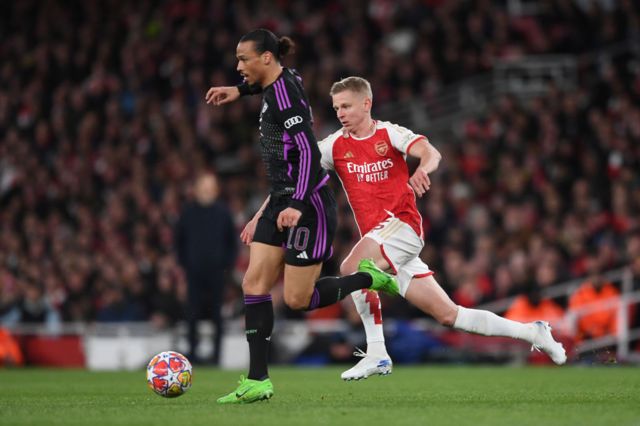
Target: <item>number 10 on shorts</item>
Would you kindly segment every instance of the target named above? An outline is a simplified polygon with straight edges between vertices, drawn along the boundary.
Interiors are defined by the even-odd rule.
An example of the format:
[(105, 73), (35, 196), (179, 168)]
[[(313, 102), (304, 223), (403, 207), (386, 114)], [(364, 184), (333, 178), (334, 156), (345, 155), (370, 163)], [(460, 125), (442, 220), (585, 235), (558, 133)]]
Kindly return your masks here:
[(290, 228), (288, 238), (287, 245), (287, 249), (294, 249), (298, 251), (306, 250), (309, 239), (310, 232), (307, 227), (297, 227), (295, 228)]

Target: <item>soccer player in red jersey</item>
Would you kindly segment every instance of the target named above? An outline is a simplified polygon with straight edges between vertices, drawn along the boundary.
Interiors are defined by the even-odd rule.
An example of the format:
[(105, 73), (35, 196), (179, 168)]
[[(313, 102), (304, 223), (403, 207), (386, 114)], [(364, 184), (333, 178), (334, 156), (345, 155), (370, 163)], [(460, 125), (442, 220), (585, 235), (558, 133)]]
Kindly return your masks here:
[[(342, 128), (319, 143), (324, 168), (335, 171), (340, 179), (353, 211), (362, 237), (341, 265), (341, 275), (356, 273), (360, 259), (371, 258), (382, 270), (391, 270), (396, 274), (401, 295), (443, 325), (483, 335), (512, 337), (528, 341), (537, 349), (545, 351), (558, 365), (567, 361), (563, 346), (553, 339), (547, 322), (539, 321), (525, 324), (501, 318), (492, 312), (465, 308), (454, 303), (438, 284), (428, 266), (419, 258), (424, 242), (421, 218), (416, 206), (415, 195), (422, 197), (430, 188), (429, 174), (436, 170), (442, 157), (426, 138), (398, 125), (375, 120), (371, 117), (372, 93), (369, 81), (359, 77), (349, 77), (333, 84), (330, 93), (335, 111)], [(373, 374), (389, 374), (392, 365), (384, 344), (379, 297), (367, 289), (353, 292), (352, 296), (363, 321), (367, 335), (367, 353), (361, 353), (362, 359), (356, 366), (342, 374), (343, 379), (348, 380), (365, 378)], [(405, 159), (407, 155), (418, 158), (420, 163), (411, 177)]]

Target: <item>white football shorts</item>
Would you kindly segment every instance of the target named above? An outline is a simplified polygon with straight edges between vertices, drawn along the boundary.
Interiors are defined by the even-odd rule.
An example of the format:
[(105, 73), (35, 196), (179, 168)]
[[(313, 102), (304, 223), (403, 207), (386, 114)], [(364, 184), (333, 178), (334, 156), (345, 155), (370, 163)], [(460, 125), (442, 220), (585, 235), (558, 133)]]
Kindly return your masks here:
[(364, 236), (372, 239), (378, 243), (383, 256), (387, 261), (396, 276), (400, 289), (400, 293), (404, 298), (410, 282), (413, 278), (419, 278), (433, 275), (427, 264), (420, 259), (419, 255), (424, 245), (424, 241), (418, 236), (411, 226), (395, 217), (390, 217), (371, 230)]

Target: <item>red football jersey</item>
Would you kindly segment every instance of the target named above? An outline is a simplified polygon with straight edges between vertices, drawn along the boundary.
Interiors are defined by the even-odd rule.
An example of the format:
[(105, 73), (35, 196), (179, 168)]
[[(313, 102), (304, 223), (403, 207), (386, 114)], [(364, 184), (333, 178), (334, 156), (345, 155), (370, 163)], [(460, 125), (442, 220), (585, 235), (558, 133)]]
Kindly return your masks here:
[(414, 192), (409, 184), (409, 173), (406, 161), (406, 155), (411, 145), (424, 137), (405, 128), (388, 122), (376, 121), (376, 130), (372, 135), (364, 138), (357, 138), (340, 130), (318, 143), (322, 156), (321, 164), (326, 169), (335, 171), (340, 179), (353, 211), (361, 235), (365, 234), (388, 217), (392, 215), (410, 225), (421, 238), (423, 237), (421, 217), (417, 209)]

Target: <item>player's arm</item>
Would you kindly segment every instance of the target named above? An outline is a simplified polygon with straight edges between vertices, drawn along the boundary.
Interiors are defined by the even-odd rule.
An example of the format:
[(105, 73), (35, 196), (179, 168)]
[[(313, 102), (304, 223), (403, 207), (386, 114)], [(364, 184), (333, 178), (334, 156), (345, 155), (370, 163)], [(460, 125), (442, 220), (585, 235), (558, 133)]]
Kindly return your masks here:
[(270, 194), (265, 200), (262, 205), (258, 211), (250, 221), (245, 226), (240, 235), (241, 240), (244, 244), (248, 245), (252, 242), (255, 231), (259, 218), (262, 216), (263, 212), (267, 205), (270, 199)]
[(321, 156), (321, 167), (326, 170), (335, 170), (334, 162), (333, 157), (333, 144), (335, 140), (334, 134), (318, 142), (318, 146)]
[[(293, 195), (289, 204), (290, 207), (301, 212), (306, 205), (310, 204), (310, 198), (319, 182), (321, 156), (316, 138), (313, 133), (310, 113), (297, 94), (297, 89), (288, 85), (280, 87), (280, 104), (276, 103), (276, 98), (270, 104), (276, 106), (274, 115), (296, 145), (300, 154), (298, 177)], [(284, 226), (292, 226), (285, 223)]]
[(235, 101), (242, 96), (259, 94), (262, 93), (262, 87), (258, 84), (250, 85), (244, 82), (239, 85), (235, 86), (211, 87), (207, 92), (205, 98), (207, 104), (213, 103), (214, 105), (218, 106)]
[(251, 85), (244, 81), (244, 82), (236, 86), (241, 97), (242, 96), (261, 94), (263, 90), (262, 89), (261, 85), (256, 83), (256, 84)]
[(430, 179), (428, 175), (437, 169), (442, 156), (435, 147), (429, 143), (426, 137), (422, 137), (412, 142), (408, 149), (407, 153), (411, 156), (419, 159), (420, 163), (413, 175), (409, 178), (409, 183), (419, 197), (421, 197), (430, 187)]

